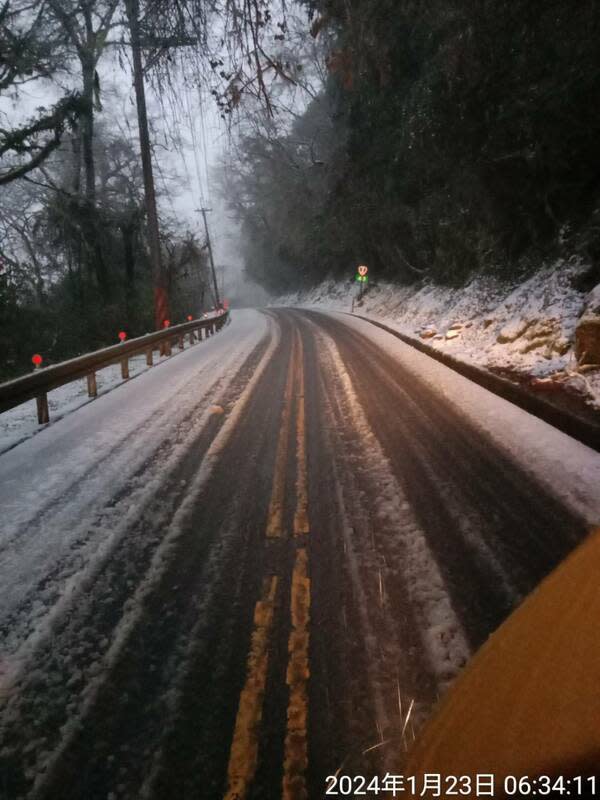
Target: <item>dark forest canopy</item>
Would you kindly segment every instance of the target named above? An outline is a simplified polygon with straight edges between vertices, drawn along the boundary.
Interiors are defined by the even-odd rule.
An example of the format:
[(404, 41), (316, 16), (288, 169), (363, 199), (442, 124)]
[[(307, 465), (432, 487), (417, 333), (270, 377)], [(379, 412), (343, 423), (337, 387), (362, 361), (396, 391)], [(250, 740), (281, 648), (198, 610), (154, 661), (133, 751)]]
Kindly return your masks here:
[(304, 4), (313, 38), (326, 40), (328, 76), (320, 93), (285, 132), (246, 128), (230, 189), (243, 231), (248, 273), (274, 292), (315, 283), (327, 274), (351, 276), (356, 263), (365, 259), (379, 275), (405, 282), (424, 278), (457, 285), (476, 271), (493, 269), (508, 278), (561, 248), (563, 252), (581, 252), (593, 263), (600, 254), (600, 103), (600, 6), (592, 0), (574, 3), (561, 0), (472, 0), (408, 2), (393, 0), (315, 0)]

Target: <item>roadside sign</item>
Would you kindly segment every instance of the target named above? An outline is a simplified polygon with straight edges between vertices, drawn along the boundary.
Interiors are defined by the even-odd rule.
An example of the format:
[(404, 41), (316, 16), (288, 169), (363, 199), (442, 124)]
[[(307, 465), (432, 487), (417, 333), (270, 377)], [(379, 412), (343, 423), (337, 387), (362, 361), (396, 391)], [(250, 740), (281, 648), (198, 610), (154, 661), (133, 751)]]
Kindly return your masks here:
[(359, 265), (356, 276), (355, 281), (360, 284), (364, 284), (368, 283), (368, 267), (364, 265)]

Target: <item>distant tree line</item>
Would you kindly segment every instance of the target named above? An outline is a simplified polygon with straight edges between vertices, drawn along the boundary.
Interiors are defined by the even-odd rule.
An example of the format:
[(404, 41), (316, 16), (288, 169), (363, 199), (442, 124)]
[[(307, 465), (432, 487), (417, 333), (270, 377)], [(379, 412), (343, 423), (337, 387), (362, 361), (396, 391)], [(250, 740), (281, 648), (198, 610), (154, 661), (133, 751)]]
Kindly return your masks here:
[(290, 126), (267, 120), (242, 127), (237, 151), (225, 174), (226, 189), (242, 226), (248, 274), (275, 293), (313, 284), (328, 274), (351, 277), (358, 261), (368, 262), (375, 274), (404, 283), (426, 279), (457, 286), (484, 269), (510, 279), (555, 255), (579, 253), (593, 265), (593, 280), (600, 281), (600, 102), (600, 6), (593, 0), (574, 3), (558, 0), (304, 0), (313, 44), (321, 41), (326, 72), (320, 88)]

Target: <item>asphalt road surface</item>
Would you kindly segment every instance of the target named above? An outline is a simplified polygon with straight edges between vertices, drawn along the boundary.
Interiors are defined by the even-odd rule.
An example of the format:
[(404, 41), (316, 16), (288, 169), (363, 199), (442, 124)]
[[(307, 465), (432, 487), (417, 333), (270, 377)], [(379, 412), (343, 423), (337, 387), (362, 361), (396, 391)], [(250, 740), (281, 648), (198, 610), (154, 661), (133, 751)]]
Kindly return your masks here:
[(185, 436), (185, 454), (162, 477), (154, 505), (132, 523), (72, 602), (63, 601), (48, 634), (35, 642), (23, 673), (1, 695), (0, 798), (34, 797), (52, 800), (115, 800), (125, 798), (292, 799), (324, 797), (327, 777), (338, 772), (368, 776), (401, 770), (406, 751), (437, 700), (471, 656), (526, 595), (585, 536), (587, 525), (465, 419), (397, 360), (335, 316), (300, 310), (269, 310), (269, 332), (239, 366), (236, 378), (216, 397), (210, 423), (196, 432), (191, 422)]

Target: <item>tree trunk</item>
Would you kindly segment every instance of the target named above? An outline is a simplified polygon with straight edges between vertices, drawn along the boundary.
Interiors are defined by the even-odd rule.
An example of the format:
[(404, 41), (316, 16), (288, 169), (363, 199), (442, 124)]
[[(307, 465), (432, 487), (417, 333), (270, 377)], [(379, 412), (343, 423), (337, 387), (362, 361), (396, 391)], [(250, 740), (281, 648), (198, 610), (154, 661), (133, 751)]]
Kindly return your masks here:
[(154, 279), (155, 327), (160, 330), (169, 316), (168, 278), (162, 264), (155, 190), (153, 176), (150, 144), (141, 55), (138, 19), (139, 8), (137, 0), (126, 0), (126, 10), (130, 32), (134, 79), (144, 183), (150, 253)]
[(93, 57), (81, 57), (81, 63), (83, 79), (83, 90), (84, 112), (81, 118), (82, 150), (85, 176), (85, 199), (91, 205), (95, 205), (95, 169), (93, 148), (94, 126), (94, 75), (95, 67)]
[(80, 194), (81, 186), (81, 151), (82, 147), (81, 134), (78, 125), (74, 131), (72, 139), (72, 174), (70, 184), (70, 190), (73, 194), (78, 195)]
[(85, 180), (84, 209), (85, 221), (84, 225), (88, 254), (103, 300), (107, 302), (110, 298), (110, 290), (107, 270), (101, 243), (101, 236), (98, 226), (98, 217), (96, 205), (95, 168), (93, 147), (94, 141), (94, 89), (95, 61), (91, 52), (80, 57), (83, 79), (83, 88), (84, 112), (81, 118), (81, 136), (82, 152)]

